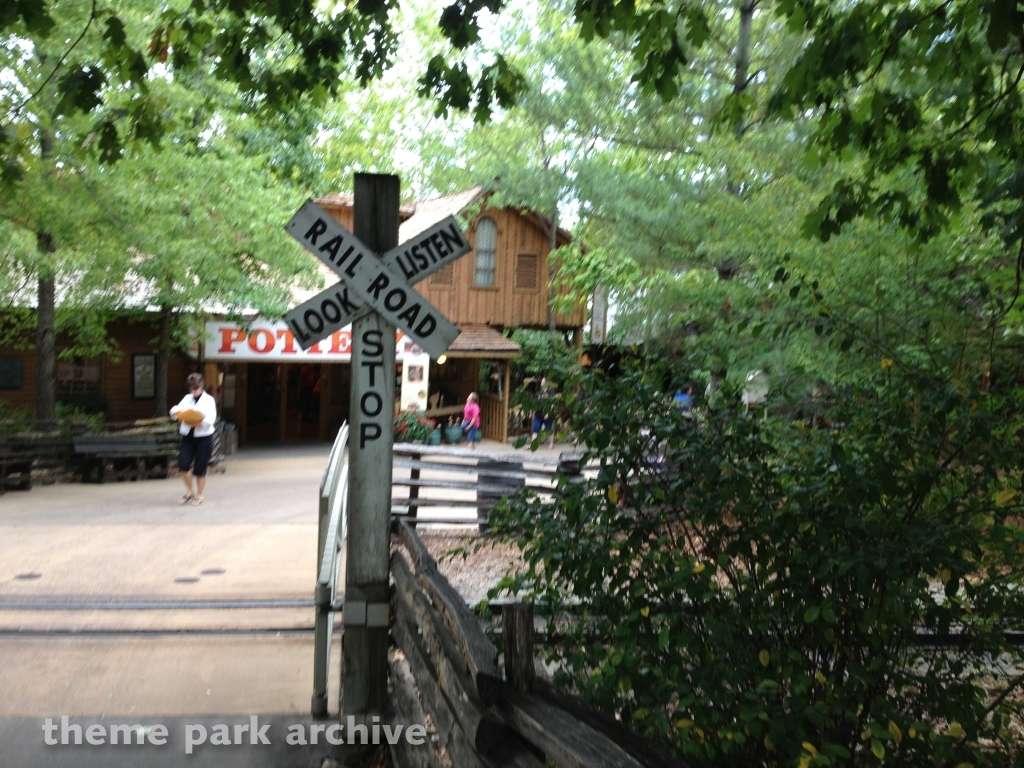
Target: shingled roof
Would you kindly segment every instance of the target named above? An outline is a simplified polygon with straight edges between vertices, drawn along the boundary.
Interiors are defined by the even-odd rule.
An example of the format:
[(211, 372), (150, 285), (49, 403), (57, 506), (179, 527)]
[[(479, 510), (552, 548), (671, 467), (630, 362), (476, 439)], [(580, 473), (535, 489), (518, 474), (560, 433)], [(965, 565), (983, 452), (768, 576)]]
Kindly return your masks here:
[(519, 345), (492, 327), (485, 325), (466, 325), (460, 327), (461, 333), (446, 352), (447, 356), (453, 358), (467, 357), (504, 359), (519, 357), (521, 353), (521, 349)]
[(399, 243), (404, 242), (449, 216), (455, 215), (477, 200), (485, 193), (483, 187), (477, 186), (470, 189), (451, 195), (422, 201), (415, 204), (415, 213), (410, 217), (402, 222), (399, 229)]
[[(354, 196), (345, 194), (336, 193), (332, 193), (316, 198), (316, 203), (322, 207), (346, 207), (350, 208), (354, 207)], [(400, 222), (411, 217), (417, 210), (418, 202), (400, 204), (399, 213)]]

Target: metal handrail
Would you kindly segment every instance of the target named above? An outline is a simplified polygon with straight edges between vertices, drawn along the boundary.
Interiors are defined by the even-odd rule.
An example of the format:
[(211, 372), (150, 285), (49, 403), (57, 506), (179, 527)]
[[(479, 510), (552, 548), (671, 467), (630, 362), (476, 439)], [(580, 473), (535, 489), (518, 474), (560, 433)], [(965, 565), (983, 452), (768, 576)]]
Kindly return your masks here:
[(327, 684), (334, 623), (334, 612), (341, 609), (341, 604), (336, 602), (339, 568), (339, 553), (342, 549), (347, 528), (348, 488), (348, 464), (344, 454), (347, 448), (349, 429), (348, 424), (343, 424), (332, 448), (320, 486), (317, 568), (317, 581), (314, 593), (315, 609), (314, 681), (311, 709), (313, 716), (327, 715)]

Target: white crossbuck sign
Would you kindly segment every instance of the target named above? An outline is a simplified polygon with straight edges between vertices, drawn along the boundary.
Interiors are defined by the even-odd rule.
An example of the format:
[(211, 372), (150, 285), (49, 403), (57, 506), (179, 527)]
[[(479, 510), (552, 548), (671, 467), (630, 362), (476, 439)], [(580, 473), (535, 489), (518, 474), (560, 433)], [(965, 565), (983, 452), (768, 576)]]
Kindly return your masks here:
[(307, 201), (286, 225), (287, 231), (307, 249), (334, 271), (343, 281), (288, 312), (284, 318), (304, 350), (370, 312), (374, 311), (399, 328), (433, 358), (445, 352), (461, 332), (442, 313), (413, 289), (412, 285), (451, 263), (471, 250), (468, 240), (453, 217), (449, 217), (384, 254), (378, 255), (339, 224), (325, 211), (312, 201)]

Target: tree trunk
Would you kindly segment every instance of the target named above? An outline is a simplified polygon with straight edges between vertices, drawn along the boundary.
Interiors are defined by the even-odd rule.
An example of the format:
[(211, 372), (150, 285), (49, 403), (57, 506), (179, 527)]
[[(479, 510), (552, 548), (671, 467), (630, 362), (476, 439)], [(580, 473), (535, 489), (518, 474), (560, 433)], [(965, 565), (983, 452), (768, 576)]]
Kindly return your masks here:
[[(36, 422), (39, 429), (54, 428), (56, 419), (56, 388), (55, 369), (56, 361), (55, 338), (55, 275), (52, 268), (50, 255), (56, 250), (52, 233), (41, 230), (36, 232), (37, 248), (42, 257), (38, 273), (37, 305), (36, 364)], [(40, 138), (40, 156), (45, 163), (53, 154), (53, 137), (48, 131), (42, 130)]]
[[(758, 0), (739, 0), (739, 28), (735, 56), (735, 65), (733, 85), (733, 94), (738, 97), (747, 87), (749, 79), (750, 54), (752, 31), (752, 20)], [(723, 281), (732, 280), (740, 267), (732, 257), (727, 257), (715, 265), (718, 279)], [(725, 367), (712, 371), (707, 393), (709, 403), (713, 403), (727, 375)], [(744, 195), (744, 184), (731, 176), (726, 188), (733, 194), (739, 196)], [(737, 118), (734, 130), (737, 140), (741, 140), (745, 132), (745, 116), (741, 113)], [(729, 308), (727, 303), (719, 312), (719, 317), (726, 323), (729, 318)]]
[(172, 307), (164, 303), (161, 308), (159, 339), (155, 365), (155, 394), (154, 417), (167, 416), (169, 410), (168, 399), (168, 382), (169, 360), (171, 352), (171, 337)]
[[(752, 20), (757, 0), (742, 0), (739, 7), (740, 20), (739, 33), (736, 51), (734, 81), (733, 90), (734, 94), (740, 94), (745, 90), (749, 77), (749, 65), (751, 38)], [(739, 130), (742, 134), (742, 123)]]
[[(38, 428), (44, 430), (53, 427), (56, 419), (56, 391), (55, 368), (56, 361), (55, 340), (55, 281), (52, 274), (46, 275), (41, 272), (38, 281), (37, 310), (36, 359), (36, 409), (35, 414)], [(52, 252), (52, 237), (45, 233), (37, 233), (40, 250)]]

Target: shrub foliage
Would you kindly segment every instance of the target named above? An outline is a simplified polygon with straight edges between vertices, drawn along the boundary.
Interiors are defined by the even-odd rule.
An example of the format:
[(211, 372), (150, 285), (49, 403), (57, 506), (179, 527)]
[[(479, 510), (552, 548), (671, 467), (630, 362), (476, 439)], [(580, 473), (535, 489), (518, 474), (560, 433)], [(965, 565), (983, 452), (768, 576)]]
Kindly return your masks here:
[(853, 389), (815, 407), (815, 419), (775, 418), (743, 413), (733, 397), (689, 420), (660, 391), (666, 371), (638, 364), (616, 377), (588, 371), (561, 395), (576, 430), (601, 469), (581, 482), (566, 482), (553, 504), (523, 495), (501, 506), (492, 517), (495, 529), (521, 546), (526, 566), (501, 586), (531, 596), (555, 621), (546, 652), (556, 664), (558, 681), (673, 749), (692, 765), (1011, 765), (1019, 732), (1023, 659), (1009, 639), (1022, 628), (1021, 441), (1012, 418), (1022, 403), (999, 389), (955, 388), (924, 374), (885, 369), (874, 387)]

